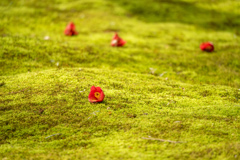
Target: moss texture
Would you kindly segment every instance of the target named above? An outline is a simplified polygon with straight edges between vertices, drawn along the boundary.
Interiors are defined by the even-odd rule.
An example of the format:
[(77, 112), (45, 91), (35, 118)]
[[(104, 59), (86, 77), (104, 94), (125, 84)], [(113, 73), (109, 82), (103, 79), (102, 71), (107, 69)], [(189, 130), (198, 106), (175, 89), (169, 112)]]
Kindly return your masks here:
[[(0, 5), (0, 103), (0, 159), (177, 159), (239, 159), (240, 153), (240, 125), (239, 121), (240, 105), (240, 9), (240, 2), (231, 0), (209, 1), (181, 0), (177, 1), (151, 0), (132, 1), (122, 0), (115, 1), (105, 0), (51, 0), (47, 3), (35, 0), (15, 0), (11, 1), (1, 0)], [(92, 85), (101, 87), (106, 95), (102, 103), (92, 104), (88, 102), (88, 95)], [(121, 37), (128, 42), (125, 47), (119, 48), (110, 47), (110, 42), (114, 32), (118, 32)], [(69, 21), (73, 21), (79, 34), (73, 37), (64, 36), (63, 32)], [(202, 52), (198, 46), (205, 41), (212, 41), (215, 46), (215, 51), (211, 53)], [(159, 139), (172, 141), (161, 142)]]

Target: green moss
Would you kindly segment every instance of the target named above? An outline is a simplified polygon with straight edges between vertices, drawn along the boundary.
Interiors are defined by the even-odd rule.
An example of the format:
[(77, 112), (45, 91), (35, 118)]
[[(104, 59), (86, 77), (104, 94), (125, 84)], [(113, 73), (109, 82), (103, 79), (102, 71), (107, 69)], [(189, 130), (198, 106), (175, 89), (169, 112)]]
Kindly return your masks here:
[[(85, 154), (71, 153), (68, 157), (79, 157), (83, 158), (88, 155), (89, 158), (100, 157), (120, 157), (128, 159), (140, 157), (144, 158), (157, 156), (156, 151), (167, 149), (161, 154), (163, 158), (179, 156), (183, 158), (189, 158), (189, 154), (193, 154), (198, 157), (207, 156), (208, 158), (213, 157), (226, 156), (223, 154), (238, 152), (236, 148), (229, 148), (229, 145), (238, 145), (237, 141), (239, 137), (238, 122), (240, 109), (238, 103), (234, 100), (237, 90), (229, 87), (220, 86), (196, 85), (190, 85), (150, 75), (146, 75), (118, 72), (112, 72), (96, 69), (57, 69), (2, 77), (6, 84), (1, 87), (1, 126), (1, 153), (3, 157), (18, 158), (26, 156), (37, 157), (42, 156), (47, 159), (47, 155), (57, 151), (61, 154), (65, 154), (66, 150), (70, 152), (81, 149)], [(101, 86), (106, 96), (105, 100), (101, 103), (97, 104), (90, 104), (87, 99), (89, 93), (89, 89), (92, 85)], [(170, 144), (163, 142), (144, 140), (140, 137), (148, 137), (152, 137), (186, 142), (183, 144)], [(211, 147), (218, 152), (216, 155), (209, 154), (208, 156), (204, 153)], [(186, 151), (186, 155), (178, 155), (180, 150)], [(34, 153), (39, 150), (43, 151), (40, 153)], [(9, 153), (18, 153), (11, 156)], [(219, 148), (224, 148), (220, 153)], [(200, 151), (199, 146), (203, 147)], [(54, 155), (56, 159), (58, 155)]]
[[(61, 0), (52, 0), (47, 3), (33, 0), (29, 1), (11, 1), (3, 0), (0, 4), (0, 45), (0, 158), (5, 159), (239, 159), (239, 152), (240, 72), (240, 66), (239, 7), (239, 1), (205, 1), (183, 0), (179, 1), (143, 0), (138, 2), (122, 0), (115, 1), (103, 0), (83, 0), (79, 1)], [(101, 87), (106, 96), (102, 103), (92, 104), (88, 102), (88, 95), (92, 85)], [(110, 42), (114, 32), (118, 32), (121, 37), (128, 42), (125, 47), (119, 48), (110, 47)], [(63, 31), (69, 21), (74, 21), (79, 35), (72, 37), (64, 36)], [(211, 53), (202, 52), (198, 47), (203, 41), (212, 41), (215, 46), (215, 51)], [(172, 143), (143, 139), (143, 137), (170, 140), (184, 143)], [(45, 40), (45, 36), (51, 39)]]

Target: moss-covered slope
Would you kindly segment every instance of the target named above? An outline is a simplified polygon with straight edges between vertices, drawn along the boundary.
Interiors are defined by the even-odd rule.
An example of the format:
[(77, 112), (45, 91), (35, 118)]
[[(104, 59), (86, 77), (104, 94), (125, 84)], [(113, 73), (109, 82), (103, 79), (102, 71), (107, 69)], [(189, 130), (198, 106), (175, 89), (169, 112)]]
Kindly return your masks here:
[[(143, 0), (139, 1), (119, 0), (49, 0), (48, 2), (36, 0), (1, 0), (0, 7), (0, 159), (123, 159), (239, 159), (240, 153), (239, 133), (240, 87), (240, 3), (236, 0)], [(88, 102), (88, 95), (92, 85), (101, 87), (106, 96), (102, 103), (92, 104)], [(126, 45), (121, 48), (110, 47), (110, 41), (115, 32), (119, 33), (120, 37), (127, 41)], [(63, 32), (67, 24), (71, 21), (75, 23), (78, 35), (71, 37), (65, 36)], [(212, 41), (215, 47), (215, 51), (210, 53), (202, 52), (199, 47), (201, 43), (206, 41)]]
[[(146, 75), (118, 72), (114, 72), (97, 69), (67, 69), (46, 70), (42, 72), (26, 73), (13, 76), (6, 76), (2, 77), (5, 83), (0, 89), (1, 99), (0, 111), (1, 117), (1, 126), (0, 131), (1, 139), (0, 154), (2, 158), (7, 157), (11, 159), (29, 158), (50, 159), (66, 158), (81, 159), (111, 159), (115, 158), (134, 159), (171, 158), (188, 158), (193, 159), (201, 157), (210, 158), (232, 157), (239, 154), (239, 114), (240, 110), (238, 100), (240, 91), (229, 87), (204, 85), (190, 85), (151, 75)], [(87, 99), (91, 85), (101, 86), (106, 96), (104, 102), (97, 104), (90, 104)], [(173, 143), (142, 139), (142, 137), (149, 138), (157, 138), (185, 143)]]

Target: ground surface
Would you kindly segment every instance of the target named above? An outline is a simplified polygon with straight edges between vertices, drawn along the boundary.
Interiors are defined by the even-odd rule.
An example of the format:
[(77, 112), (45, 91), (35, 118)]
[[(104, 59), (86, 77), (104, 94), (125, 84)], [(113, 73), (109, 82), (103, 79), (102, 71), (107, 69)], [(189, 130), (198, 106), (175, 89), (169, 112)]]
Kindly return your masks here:
[[(154, 0), (131, 1), (127, 0), (112, 1), (108, 0), (81, 0), (77, 1), (59, 0), (52, 0), (47, 3), (35, 0), (15, 0), (11, 1), (3, 0), (0, 4), (0, 111), (0, 159), (177, 159), (240, 159), (240, 125), (239, 121), (240, 101), (240, 2), (236, 0), (203, 1), (189, 0), (174, 1)], [(101, 86), (106, 96), (103, 102), (98, 104), (90, 104), (87, 98), (92, 85)], [(110, 47), (110, 42), (114, 32), (118, 32), (121, 37), (128, 42), (125, 47), (119, 48)], [(75, 22), (79, 35), (72, 37), (64, 36), (63, 32), (66, 26), (71, 21)], [(215, 50), (212, 54), (200, 51), (199, 45), (205, 41), (214, 42)], [(171, 141), (162, 142), (158, 139)]]

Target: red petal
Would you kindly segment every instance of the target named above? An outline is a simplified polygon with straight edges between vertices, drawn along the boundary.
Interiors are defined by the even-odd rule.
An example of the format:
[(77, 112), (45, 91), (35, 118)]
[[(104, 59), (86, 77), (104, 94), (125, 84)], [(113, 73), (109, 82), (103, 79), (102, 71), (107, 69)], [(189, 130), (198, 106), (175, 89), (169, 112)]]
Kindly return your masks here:
[(102, 89), (100, 87), (96, 87), (96, 91), (100, 93), (102, 92)]
[(117, 33), (115, 33), (114, 37), (113, 35), (113, 40), (116, 39), (120, 38), (119, 37)]
[(88, 100), (92, 103), (97, 101), (97, 99), (94, 95), (95, 91), (91, 91), (88, 97)]
[(105, 96), (103, 92), (102, 91), (100, 97), (99, 102), (103, 101), (103, 100)]
[(95, 92), (96, 91), (96, 87), (94, 86), (93, 86), (90, 88), (92, 89), (90, 90)]
[(121, 39), (120, 39), (118, 43), (118, 46), (122, 46), (127, 42), (125, 41)]
[(72, 21), (69, 25), (69, 28), (73, 30), (75, 30), (75, 26), (73, 22)]
[(97, 102), (98, 101), (93, 94), (93, 96), (88, 95), (90, 96), (88, 98), (89, 102), (94, 103), (92, 102)]
[(73, 35), (77, 35), (78, 33), (79, 32), (73, 31)]

